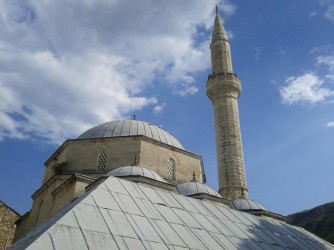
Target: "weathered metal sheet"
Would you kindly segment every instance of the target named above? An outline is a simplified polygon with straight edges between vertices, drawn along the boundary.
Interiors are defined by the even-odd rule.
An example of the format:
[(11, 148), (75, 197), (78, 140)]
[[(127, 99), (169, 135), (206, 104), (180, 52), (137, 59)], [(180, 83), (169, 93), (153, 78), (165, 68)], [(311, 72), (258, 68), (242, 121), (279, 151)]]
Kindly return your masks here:
[(119, 193), (127, 195), (130, 195), (121, 183), (119, 178), (108, 178), (101, 184), (105, 184), (109, 190), (110, 192), (115, 193)]
[(164, 219), (155, 206), (150, 202), (144, 199), (134, 198), (135, 201), (141, 211), (144, 215), (146, 217), (151, 219), (164, 220)]
[(93, 192), (91, 195), (95, 202), (98, 207), (103, 208), (115, 210), (120, 211), (120, 209), (115, 200), (109, 191), (102, 189), (100, 189), (99, 192)]
[(109, 231), (104, 221), (98, 208), (98, 207), (80, 203), (73, 208), (73, 212), (81, 229), (85, 230), (89, 230), (104, 233), (109, 233)]
[(137, 238), (137, 236), (127, 218), (124, 214), (123, 212), (115, 211), (113, 210), (101, 209), (101, 213), (108, 227), (111, 234), (119, 236), (126, 237)]
[(168, 222), (160, 220), (153, 220), (153, 222), (152, 224), (164, 242), (168, 245), (178, 246), (187, 247), (186, 245), (181, 238), (183, 236), (177, 234)]
[(163, 200), (167, 206), (171, 207), (172, 208), (178, 208), (183, 209), (182, 205), (180, 204), (170, 192), (163, 191), (158, 189), (156, 189), (156, 191)]
[(168, 223), (181, 224), (183, 225), (184, 224), (182, 220), (178, 217), (172, 209), (172, 208), (163, 205), (157, 204), (155, 206), (160, 213)]
[(198, 228), (202, 229), (202, 227), (192, 216), (188, 211), (174, 208), (175, 209), (172, 209), (177, 215), (184, 223), (187, 226), (191, 228)]
[(89, 249), (100, 250), (105, 250), (116, 249), (118, 248), (115, 241), (114, 242), (114, 237), (110, 234), (106, 233), (102, 233), (88, 230), (83, 230), (84, 237)]
[(140, 188), (144, 193), (148, 200), (149, 200), (154, 204), (162, 204), (167, 205), (166, 203), (156, 191), (154, 188), (152, 188), (145, 186), (140, 186)]
[(161, 243), (163, 243), (161, 239), (156, 231), (147, 218), (142, 216), (132, 215), (131, 216), (132, 218), (136, 224), (139, 231), (136, 230), (136, 233), (140, 233), (143, 238), (141, 239), (143, 240), (156, 242)]
[(121, 209), (123, 211), (130, 214), (143, 215), (142, 213), (136, 204), (133, 199), (130, 195), (119, 194), (113, 193), (113, 197), (114, 197), (118, 205)]
[(182, 239), (185, 243), (190, 249), (197, 249), (201, 250), (208, 249), (203, 244), (194, 234), (189, 228), (183, 225), (173, 224), (171, 224), (172, 228), (175, 230), (178, 235), (182, 236)]

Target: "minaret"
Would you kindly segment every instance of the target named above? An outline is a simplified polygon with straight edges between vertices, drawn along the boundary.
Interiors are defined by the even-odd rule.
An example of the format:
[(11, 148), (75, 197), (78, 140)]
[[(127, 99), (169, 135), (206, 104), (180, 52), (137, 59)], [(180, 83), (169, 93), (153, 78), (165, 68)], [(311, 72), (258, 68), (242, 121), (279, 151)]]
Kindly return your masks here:
[(217, 158), (218, 165), (219, 193), (225, 198), (233, 200), (238, 199), (243, 194), (243, 198), (248, 198), (248, 191), (246, 181), (242, 144), (239, 119), (238, 105), (238, 101), (241, 91), (241, 84), (237, 75), (233, 73), (230, 49), (230, 45), (219, 14), (218, 6), (216, 6), (216, 15), (210, 48), (211, 52), (212, 74), (210, 74), (206, 85), (208, 96), (212, 102), (214, 109)]

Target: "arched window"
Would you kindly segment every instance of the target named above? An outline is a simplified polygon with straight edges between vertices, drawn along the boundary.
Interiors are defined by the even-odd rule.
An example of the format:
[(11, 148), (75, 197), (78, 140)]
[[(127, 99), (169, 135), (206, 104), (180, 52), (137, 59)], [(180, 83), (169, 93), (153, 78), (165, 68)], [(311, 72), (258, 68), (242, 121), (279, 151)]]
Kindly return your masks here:
[(107, 157), (107, 155), (105, 151), (103, 151), (98, 154), (97, 163), (97, 170), (100, 171), (104, 172), (106, 167)]
[(168, 162), (167, 169), (167, 179), (170, 180), (175, 180), (175, 162), (171, 157)]

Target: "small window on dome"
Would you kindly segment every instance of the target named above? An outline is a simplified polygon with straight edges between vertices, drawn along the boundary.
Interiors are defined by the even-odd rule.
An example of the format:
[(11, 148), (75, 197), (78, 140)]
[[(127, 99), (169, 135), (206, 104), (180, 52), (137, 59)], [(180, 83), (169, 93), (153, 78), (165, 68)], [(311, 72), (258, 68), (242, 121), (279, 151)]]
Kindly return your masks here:
[(168, 162), (167, 171), (167, 179), (170, 180), (175, 180), (175, 162), (171, 157)]
[(106, 167), (107, 157), (107, 155), (105, 151), (103, 151), (99, 153), (98, 156), (97, 163), (97, 167), (98, 171), (100, 171), (104, 172)]

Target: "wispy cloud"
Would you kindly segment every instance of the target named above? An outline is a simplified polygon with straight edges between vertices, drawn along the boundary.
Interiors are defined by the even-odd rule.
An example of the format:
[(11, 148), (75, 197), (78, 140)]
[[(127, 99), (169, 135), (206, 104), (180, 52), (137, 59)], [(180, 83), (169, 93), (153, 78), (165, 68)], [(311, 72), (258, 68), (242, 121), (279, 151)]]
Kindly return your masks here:
[(334, 128), (334, 122), (327, 122), (326, 125), (326, 127), (330, 128)]
[(334, 55), (329, 55), (331, 56), (325, 55), (327, 56), (320, 56), (316, 58), (316, 63), (319, 65), (324, 65), (328, 67), (329, 71), (334, 73)]
[(291, 77), (286, 80), (286, 86), (282, 87), (279, 89), (281, 97), (282, 97), (283, 103), (291, 105), (291, 104), (300, 103), (315, 104), (319, 102), (324, 101), (329, 97), (334, 96), (334, 91), (324, 87), (323, 86), (324, 81), (322, 80), (316, 75), (312, 73), (308, 73), (303, 75), (295, 77)]
[(153, 110), (153, 112), (156, 116), (157, 115), (161, 114), (163, 110), (164, 110), (167, 105), (168, 104), (164, 103), (163, 104), (155, 106)]
[(308, 14), (310, 15), (308, 16), (313, 17), (318, 15), (318, 12), (314, 11), (313, 11)]
[(330, 5), (325, 13), (325, 17), (329, 19), (333, 22), (334, 22), (334, 5)]
[(317, 54), (328, 53), (330, 51), (331, 47), (331, 45), (322, 45), (324, 46), (319, 46), (312, 48), (309, 52), (310, 56), (312, 54)]
[(261, 53), (261, 47), (253, 47), (252, 50), (254, 50), (255, 54), (254, 55), (254, 59), (255, 61), (259, 61)]
[(334, 121), (330, 121), (332, 122), (329, 122), (325, 125), (330, 128), (334, 128)]
[(177, 94), (181, 96), (195, 95), (198, 91), (198, 88), (194, 86), (189, 86), (185, 85), (183, 88), (176, 91), (174, 92)]

